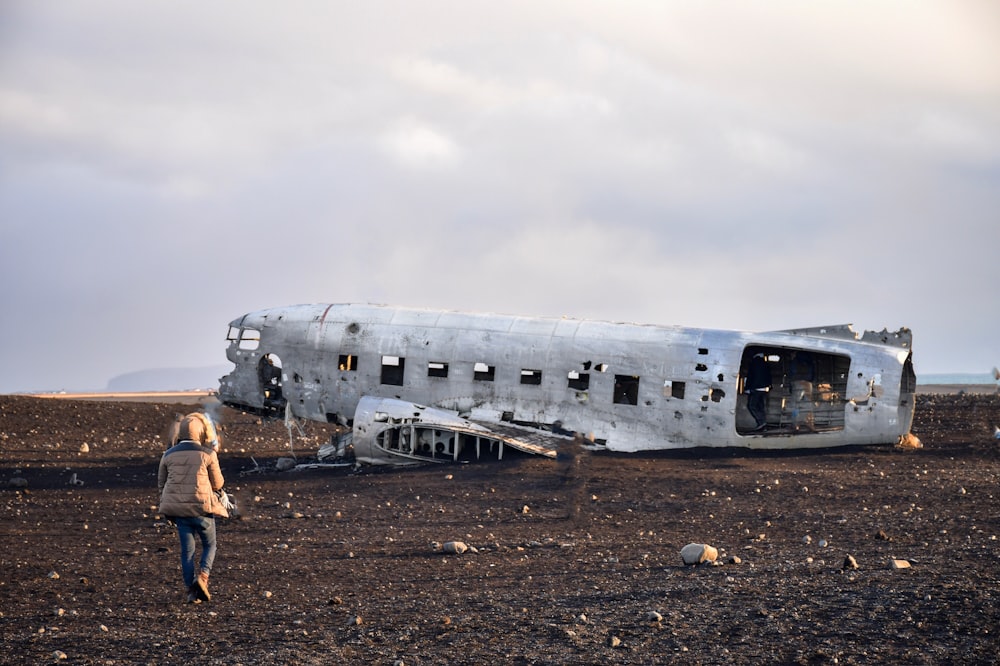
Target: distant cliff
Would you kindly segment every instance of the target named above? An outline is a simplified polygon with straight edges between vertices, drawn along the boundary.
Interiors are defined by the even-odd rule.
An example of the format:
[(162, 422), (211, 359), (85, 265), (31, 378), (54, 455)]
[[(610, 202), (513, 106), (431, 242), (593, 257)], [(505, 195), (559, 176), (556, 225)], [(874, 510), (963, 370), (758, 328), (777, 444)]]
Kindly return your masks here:
[(196, 368), (166, 368), (142, 370), (117, 376), (109, 380), (106, 390), (110, 392), (177, 391), (208, 389), (214, 390), (218, 388), (219, 378), (228, 373), (232, 367), (225, 365)]

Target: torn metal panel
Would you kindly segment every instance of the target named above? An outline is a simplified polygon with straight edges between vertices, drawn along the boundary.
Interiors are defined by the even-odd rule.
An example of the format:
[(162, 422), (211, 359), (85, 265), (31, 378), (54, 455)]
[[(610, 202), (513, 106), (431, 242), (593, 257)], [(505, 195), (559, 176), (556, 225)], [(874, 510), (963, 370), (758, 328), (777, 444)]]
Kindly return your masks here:
[(549, 444), (548, 438), (497, 425), (480, 424), (460, 417), (456, 413), (391, 398), (364, 397), (360, 400), (354, 417), (353, 434), (354, 455), (357, 461), (364, 464), (400, 464), (441, 463), (504, 458), (504, 447), (510, 447), (516, 451), (555, 458), (557, 445)]
[[(440, 311), (358, 304), (318, 304), (269, 309), (245, 315), (231, 322), (227, 355), (234, 369), (220, 380), (219, 398), (228, 405), (266, 414), (283, 414), (286, 408), (299, 418), (356, 425), (368, 397), (409, 403), (407, 420), (438, 421), (459, 436), (474, 436), (481, 425), (498, 444), (503, 433), (524, 445), (534, 436), (579, 433), (611, 451), (635, 451), (691, 447), (797, 448), (896, 442), (911, 427), (915, 389), (910, 330), (854, 332), (848, 324), (758, 333), (583, 320)], [(747, 378), (753, 356), (764, 357), (769, 389), (757, 422), (751, 414)], [(382, 460), (389, 449), (392, 459), (403, 463), (427, 454), (402, 441), (406, 429), (400, 425), (365, 457)], [(430, 459), (455, 458), (456, 449), (437, 439)], [(380, 412), (394, 415), (396, 407)]]

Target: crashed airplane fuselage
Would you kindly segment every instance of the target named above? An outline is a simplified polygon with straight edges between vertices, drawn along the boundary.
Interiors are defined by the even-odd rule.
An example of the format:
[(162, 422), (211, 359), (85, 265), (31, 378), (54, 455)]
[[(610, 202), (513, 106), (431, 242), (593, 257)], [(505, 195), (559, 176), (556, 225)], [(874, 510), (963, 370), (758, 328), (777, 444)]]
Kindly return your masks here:
[[(855, 333), (849, 325), (766, 332), (729, 331), (570, 319), (442, 311), (359, 304), (311, 304), (251, 312), (231, 322), (227, 355), (235, 369), (220, 380), (219, 397), (223, 403), (242, 409), (352, 425), (361, 461), (376, 463), (458, 459), (469, 454), (470, 441), (530, 445), (531, 437), (549, 437), (548, 454), (553, 455), (559, 439), (579, 434), (606, 450), (628, 452), (705, 446), (782, 449), (896, 442), (909, 432), (913, 416), (915, 383), (909, 330)], [(763, 356), (771, 386), (764, 405), (766, 423), (760, 426), (748, 412), (746, 380), (753, 356)]]

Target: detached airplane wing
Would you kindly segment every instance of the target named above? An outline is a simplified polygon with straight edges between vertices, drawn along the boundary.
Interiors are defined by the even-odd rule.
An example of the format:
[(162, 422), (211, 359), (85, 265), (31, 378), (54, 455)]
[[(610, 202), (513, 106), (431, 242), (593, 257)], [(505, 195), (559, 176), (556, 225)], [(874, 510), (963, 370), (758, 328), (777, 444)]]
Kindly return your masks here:
[(572, 438), (552, 433), (543, 433), (515, 425), (490, 423), (466, 419), (451, 411), (429, 407), (398, 399), (367, 396), (360, 399), (354, 418), (352, 442), (356, 461), (368, 464), (405, 464), (467, 462), (482, 459), (503, 459), (505, 446), (521, 452), (555, 458), (559, 446)]

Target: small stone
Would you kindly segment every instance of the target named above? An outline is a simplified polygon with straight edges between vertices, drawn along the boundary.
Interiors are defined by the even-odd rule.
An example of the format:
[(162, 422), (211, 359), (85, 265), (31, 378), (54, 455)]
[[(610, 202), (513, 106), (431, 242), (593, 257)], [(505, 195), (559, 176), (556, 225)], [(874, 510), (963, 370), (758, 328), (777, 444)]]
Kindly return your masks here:
[(350, 617), (347, 623), (347, 627), (358, 626), (362, 624), (362, 619), (359, 615), (355, 615)]
[(608, 646), (612, 648), (617, 648), (621, 646), (621, 639), (614, 635), (611, 635), (608, 640)]
[(897, 570), (902, 569), (906, 569), (911, 568), (911, 564), (909, 561), (901, 559), (892, 559), (890, 563), (892, 569)]
[(272, 597), (273, 595), (274, 594), (270, 591), (266, 591), (263, 593), (263, 597), (266, 599), (268, 599)]
[(53, 580), (57, 580), (61, 577), (59, 575), (56, 571), (52, 571), (48, 574), (48, 578)]
[(646, 616), (646, 620), (649, 622), (658, 623), (662, 622), (663, 618), (661, 614), (655, 610), (647, 612)]
[(79, 448), (80, 453), (88, 453), (90, 450), (89, 446), (86, 442), (82, 444), (81, 443), (80, 450)]
[(295, 459), (286, 457), (280, 457), (276, 462), (276, 467), (278, 471), (287, 471), (292, 469), (295, 467), (296, 463)]
[(738, 556), (734, 555), (729, 558), (729, 563), (732, 564), (737, 564), (737, 565), (742, 563), (742, 559)]
[(858, 564), (856, 560), (852, 555), (848, 554), (845, 558), (843, 565), (843, 570), (856, 570), (859, 568)]
[(68, 659), (68, 655), (60, 650), (53, 651), (52, 657), (54, 660), (59, 661)]
[(804, 544), (809, 544), (813, 541), (812, 540), (811, 536), (808, 535), (804, 536), (802, 540)]
[(528, 514), (530, 511), (530, 507), (529, 509), (528, 505), (524, 505), (521, 510), (522, 515), (523, 514)]

